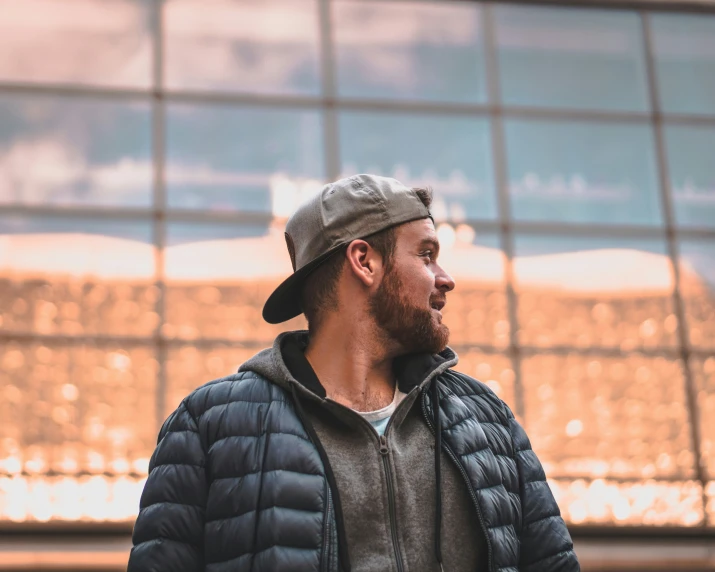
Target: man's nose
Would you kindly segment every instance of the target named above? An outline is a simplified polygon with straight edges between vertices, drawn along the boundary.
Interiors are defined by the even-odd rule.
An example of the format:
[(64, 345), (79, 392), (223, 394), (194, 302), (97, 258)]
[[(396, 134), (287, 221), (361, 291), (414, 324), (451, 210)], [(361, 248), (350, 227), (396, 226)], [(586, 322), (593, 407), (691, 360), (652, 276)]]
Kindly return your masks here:
[(435, 278), (436, 284), (437, 289), (443, 292), (448, 292), (452, 291), (455, 287), (455, 282), (453, 278), (442, 268), (438, 266), (438, 271)]

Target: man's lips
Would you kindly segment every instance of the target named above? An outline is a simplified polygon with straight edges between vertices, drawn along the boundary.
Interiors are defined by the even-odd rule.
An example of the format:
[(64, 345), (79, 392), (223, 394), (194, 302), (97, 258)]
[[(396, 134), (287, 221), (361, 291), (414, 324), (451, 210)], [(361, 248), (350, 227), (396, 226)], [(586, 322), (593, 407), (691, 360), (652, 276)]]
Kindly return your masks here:
[(446, 300), (444, 299), (440, 299), (442, 300), (431, 300), (430, 304), (432, 309), (434, 309), (441, 312), (441, 311), (446, 304)]

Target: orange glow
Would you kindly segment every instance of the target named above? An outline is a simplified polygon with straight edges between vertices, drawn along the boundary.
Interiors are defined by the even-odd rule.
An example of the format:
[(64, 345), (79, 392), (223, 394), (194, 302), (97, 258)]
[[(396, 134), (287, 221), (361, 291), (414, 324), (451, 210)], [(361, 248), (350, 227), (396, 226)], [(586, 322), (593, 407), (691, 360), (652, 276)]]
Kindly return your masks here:
[(590, 481), (578, 479), (570, 482), (549, 480), (549, 484), (567, 522), (578, 524), (589, 523), (600, 524), (663, 525), (678, 525), (693, 526), (701, 523), (703, 519), (702, 494), (701, 485), (694, 481), (685, 481), (680, 483), (660, 482), (652, 480), (641, 482), (621, 483), (600, 479)]
[(690, 479), (695, 477), (694, 466), (695, 457), (691, 442), (682, 372), (678, 361), (633, 354), (626, 358), (569, 355), (560, 356), (538, 354), (523, 360), (522, 366), (527, 432), (545, 467), (547, 475), (554, 477), (582, 476), (592, 478), (622, 477), (631, 479), (672, 478)]
[(136, 517), (140, 496), (146, 479), (131, 478), (125, 476), (109, 477), (100, 476), (72, 477), (65, 476), (53, 477), (24, 477), (20, 476), (0, 477), (0, 518), (16, 522), (33, 521), (46, 522), (52, 520), (75, 521), (130, 521)]
[[(517, 256), (513, 262), (517, 289), (547, 290), (551, 293), (564, 292), (583, 296), (594, 295), (624, 297), (669, 294), (673, 287), (673, 274), (668, 256), (626, 249), (603, 249), (551, 255)], [(7, 277), (52, 277), (64, 275), (85, 276), (112, 279), (131, 279), (142, 278), (153, 275), (154, 247), (138, 241), (90, 234), (42, 234), (0, 235), (0, 272)], [(165, 254), (167, 277), (178, 280), (195, 281), (231, 281), (282, 277), (291, 272), (281, 228), (272, 227), (265, 236), (219, 240), (208, 240), (166, 247)], [(439, 225), (440, 237), (445, 242), (440, 261), (457, 278), (479, 280), (481, 284), (503, 281), (504, 254), (498, 249), (474, 245), (459, 239), (450, 225)], [(702, 291), (702, 284), (689, 266), (684, 264), (680, 269), (685, 281), (698, 291)]]
[[(268, 294), (291, 270), (282, 233), (285, 216), (278, 216), (262, 236), (194, 241), (168, 246), (161, 254), (165, 274), (163, 323), (156, 305), (163, 293), (155, 283), (157, 256), (154, 246), (130, 239), (78, 233), (0, 235), (0, 294), (2, 327), (9, 331), (67, 336), (104, 334), (138, 336), (132, 344), (104, 341), (81, 344), (58, 340), (3, 342), (0, 367), (0, 518), (14, 521), (87, 520), (133, 520), (160, 423), (194, 387), (231, 372), (283, 330), (305, 327), (302, 317), (277, 327), (266, 324), (259, 313)], [(715, 484), (708, 484), (706, 508), (696, 476), (681, 365), (676, 359), (639, 354), (637, 349), (675, 347), (678, 325), (672, 306), (673, 274), (668, 257), (631, 249), (596, 249), (564, 254), (515, 257), (513, 264), (520, 342), (544, 349), (519, 356), (526, 429), (551, 481), (565, 517), (571, 523), (696, 525), (715, 510)], [(468, 348), (482, 344), (502, 353), (509, 347), (511, 336), (507, 297), (507, 260), (501, 250), (479, 244), (480, 238), (469, 225), (440, 223), (437, 230), (442, 243), (440, 261), (458, 281), (444, 312), (453, 345), (461, 346), (459, 370), (482, 380), (516, 410), (515, 361), (507, 355)], [(708, 471), (714, 466), (715, 357), (692, 359), (700, 418), (703, 458)], [(316, 181), (294, 182), (280, 175), (271, 179), (275, 215), (282, 215), (281, 204), (291, 204), (320, 189)], [(684, 295), (712, 311), (715, 300), (695, 271), (683, 264), (680, 272)], [(554, 343), (574, 347), (611, 346), (628, 352), (621, 357), (549, 353)], [(164, 357), (166, 376), (162, 412), (156, 412), (160, 354), (151, 336), (159, 334), (169, 343)], [(215, 339), (210, 345), (194, 346), (192, 340)]]

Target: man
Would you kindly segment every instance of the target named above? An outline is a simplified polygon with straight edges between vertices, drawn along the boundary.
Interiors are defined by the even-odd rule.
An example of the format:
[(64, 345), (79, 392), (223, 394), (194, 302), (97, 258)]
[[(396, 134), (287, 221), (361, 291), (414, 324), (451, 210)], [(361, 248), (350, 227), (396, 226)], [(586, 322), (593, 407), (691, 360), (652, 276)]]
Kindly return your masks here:
[(272, 345), (241, 366), (237, 374), (210, 382), (189, 395), (162, 426), (134, 531), (128, 572), (326, 571), (571, 572), (580, 570), (571, 539), (526, 436), (506, 405), (481, 382), (451, 370), (458, 358), (447, 346), (449, 331), (440, 314), (455, 283), (438, 262), (439, 244), (430, 212), (431, 191), (406, 187), (394, 179), (359, 174), (330, 184), (295, 213), (287, 223), (286, 240), (294, 271), (269, 297), (262, 314), (269, 323), (280, 323), (305, 312), (310, 331), (282, 333)]

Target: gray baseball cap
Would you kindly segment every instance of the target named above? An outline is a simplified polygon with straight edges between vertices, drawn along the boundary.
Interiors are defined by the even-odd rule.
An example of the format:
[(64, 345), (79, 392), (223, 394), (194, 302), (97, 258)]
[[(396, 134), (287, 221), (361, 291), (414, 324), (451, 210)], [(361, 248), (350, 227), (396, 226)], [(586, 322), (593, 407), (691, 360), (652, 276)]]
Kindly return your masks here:
[(274, 290), (264, 305), (262, 316), (268, 323), (277, 324), (302, 314), (301, 294), (304, 283), (309, 274), (339, 249), (356, 239), (362, 239), (391, 227), (432, 216), (415, 191), (392, 178), (363, 174), (342, 179), (324, 186), (318, 194), (300, 206), (287, 222), (285, 238), (294, 272)]

